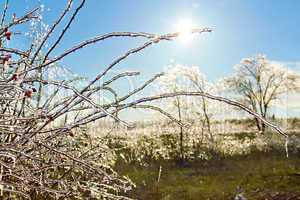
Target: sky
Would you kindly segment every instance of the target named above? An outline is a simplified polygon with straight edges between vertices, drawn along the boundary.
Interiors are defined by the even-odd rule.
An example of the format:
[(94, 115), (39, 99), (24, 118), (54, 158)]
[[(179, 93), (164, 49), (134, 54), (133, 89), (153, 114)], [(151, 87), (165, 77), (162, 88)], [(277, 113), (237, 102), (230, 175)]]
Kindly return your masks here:
[[(212, 33), (199, 35), (189, 42), (185, 43), (180, 41), (164, 42), (151, 47), (139, 55), (132, 56), (125, 62), (120, 64), (119, 68), (134, 69), (139, 70), (147, 75), (159, 72), (172, 61), (185, 65), (198, 65), (203, 73), (210, 79), (214, 80), (230, 74), (233, 66), (239, 62), (242, 58), (252, 56), (258, 53), (266, 54), (269, 59), (287, 63), (292, 68), (299, 64), (300, 58), (300, 11), (300, 1), (292, 0), (285, 1), (277, 0), (253, 0), (249, 1), (237, 0), (162, 0), (141, 1), (135, 0), (87, 0), (85, 7), (81, 10), (80, 14), (72, 25), (57, 53), (61, 52), (82, 40), (108, 32), (119, 31), (138, 31), (154, 33), (166, 33), (176, 31), (176, 24), (182, 20), (189, 20), (197, 27), (209, 27), (213, 29)], [(116, 39), (99, 44), (94, 47), (86, 49), (64, 60), (72, 70), (90, 76), (100, 71), (102, 66), (108, 63), (114, 58), (123, 53), (128, 49), (143, 43), (139, 39)], [(45, 5), (44, 19), (45, 23), (50, 24), (54, 21), (64, 7), (66, 0), (11, 0), (11, 10), (17, 13), (22, 13), (26, 10), (32, 8), (40, 3)], [(74, 10), (79, 1), (75, 0)]]
[[(196, 65), (200, 67), (201, 72), (205, 74), (209, 80), (216, 80), (229, 75), (233, 72), (233, 66), (243, 58), (252, 56), (258, 53), (264, 54), (271, 60), (281, 62), (300, 73), (300, 11), (300, 1), (294, 0), (250, 0), (157, 0), (88, 0), (63, 40), (63, 42), (52, 55), (58, 54), (82, 41), (105, 33), (117, 31), (128, 31), (158, 33), (167, 33), (176, 31), (176, 24), (183, 20), (190, 20), (196, 28), (209, 27), (213, 29), (212, 33), (194, 36), (193, 40), (185, 43), (181, 41), (166, 41), (153, 46), (138, 54), (130, 57), (124, 62), (120, 63), (114, 70), (138, 70), (144, 75), (139, 79), (143, 80), (161, 71), (168, 65), (173, 62), (185, 65)], [(73, 72), (89, 77), (93, 77), (115, 58), (124, 53), (129, 49), (144, 43), (142, 39), (122, 38), (105, 41), (74, 54), (63, 60), (63, 64), (67, 65)], [(22, 13), (42, 3), (45, 8), (43, 21), (48, 24), (53, 23), (65, 6), (66, 0), (11, 0), (11, 12)], [(74, 0), (73, 12), (79, 0)], [(54, 42), (50, 39), (49, 43)]]

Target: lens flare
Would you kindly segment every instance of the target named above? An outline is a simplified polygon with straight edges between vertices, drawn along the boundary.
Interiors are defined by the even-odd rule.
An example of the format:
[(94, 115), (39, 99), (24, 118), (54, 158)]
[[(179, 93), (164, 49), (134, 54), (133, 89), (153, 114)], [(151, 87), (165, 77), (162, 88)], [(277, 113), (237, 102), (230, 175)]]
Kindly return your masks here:
[(175, 27), (177, 32), (179, 33), (179, 35), (178, 39), (183, 42), (186, 43), (192, 40), (193, 36), (193, 34), (191, 32), (194, 27), (194, 26), (191, 20), (187, 19), (182, 19), (184, 20), (181, 20), (177, 23)]

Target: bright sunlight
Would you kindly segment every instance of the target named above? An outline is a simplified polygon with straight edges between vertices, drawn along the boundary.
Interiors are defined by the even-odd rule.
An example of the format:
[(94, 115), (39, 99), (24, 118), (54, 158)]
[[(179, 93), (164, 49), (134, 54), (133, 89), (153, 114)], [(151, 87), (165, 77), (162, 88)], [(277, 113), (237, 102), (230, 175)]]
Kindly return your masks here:
[(195, 26), (192, 21), (193, 20), (187, 19), (181, 19), (175, 26), (175, 30), (180, 33), (179, 40), (184, 43), (188, 43), (189, 42), (193, 39), (193, 35), (191, 31)]

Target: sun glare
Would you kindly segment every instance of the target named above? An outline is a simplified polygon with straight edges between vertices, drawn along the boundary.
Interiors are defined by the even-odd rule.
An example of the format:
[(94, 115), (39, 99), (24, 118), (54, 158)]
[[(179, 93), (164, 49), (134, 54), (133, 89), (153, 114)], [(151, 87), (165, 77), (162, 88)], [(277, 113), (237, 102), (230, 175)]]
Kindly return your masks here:
[(182, 19), (184, 20), (181, 20), (175, 25), (176, 31), (180, 33), (179, 38), (179, 40), (185, 43), (189, 42), (193, 38), (193, 34), (191, 32), (192, 29), (195, 28), (191, 20), (187, 19)]

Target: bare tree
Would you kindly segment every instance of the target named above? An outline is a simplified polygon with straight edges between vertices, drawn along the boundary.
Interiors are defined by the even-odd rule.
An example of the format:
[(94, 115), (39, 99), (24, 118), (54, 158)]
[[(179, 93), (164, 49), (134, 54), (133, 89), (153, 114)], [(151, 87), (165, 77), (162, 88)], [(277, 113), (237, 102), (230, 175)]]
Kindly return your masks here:
[[(231, 89), (239, 95), (239, 101), (243, 104), (250, 107), (254, 111), (259, 113), (262, 117), (267, 118), (270, 111), (270, 107), (278, 100), (283, 97), (281, 96), (288, 91), (293, 91), (297, 89), (297, 84), (299, 80), (299, 75), (292, 71), (288, 69), (284, 66), (279, 63), (273, 62), (269, 60), (263, 55), (256, 55), (258, 56), (243, 59), (240, 63), (235, 66), (236, 74), (233, 76), (226, 79), (225, 81), (230, 89)], [(265, 124), (256, 118), (255, 117), (257, 129), (261, 132), (265, 132)]]
[[(187, 85), (189, 85), (189, 91), (208, 92), (212, 93), (215, 89), (212, 83), (208, 82), (205, 77), (204, 74), (200, 73), (199, 68), (195, 66), (191, 67), (187, 67), (181, 66), (180, 73), (186, 80), (187, 82), (191, 82)], [(211, 127), (212, 109), (209, 105), (210, 102), (205, 98), (201, 95), (199, 101), (196, 100), (196, 108), (194, 106), (193, 110), (200, 117), (202, 124), (203, 127), (206, 127), (206, 129), (209, 135), (210, 139), (210, 140), (213, 144), (214, 140), (213, 133), (212, 134)], [(199, 108), (200, 106), (200, 112), (197, 108)], [(187, 89), (184, 91), (188, 91)]]
[[(185, 158), (184, 157), (184, 132), (186, 132), (185, 128), (187, 117), (187, 108), (187, 103), (184, 98), (184, 97), (177, 96), (164, 103), (159, 107), (164, 107), (165, 104), (168, 108), (168, 110), (169, 115), (174, 116), (176, 120), (170, 119), (174, 122), (176, 122), (179, 128), (179, 143), (180, 159), (182, 162)], [(170, 76), (176, 76), (178, 75), (176, 74), (166, 72), (164, 75), (161, 79), (160, 83), (161, 89), (165, 92), (176, 92), (180, 91), (180, 87), (183, 86), (177, 81), (177, 77), (173, 80), (169, 80)], [(161, 80), (166, 80), (164, 81)]]
[[(211, 105), (209, 109), (209, 103), (207, 99), (200, 95), (198, 98), (186, 96), (182, 97), (178, 96), (165, 102), (166, 105), (161, 105), (161, 106), (168, 107), (167, 105), (171, 105), (167, 110), (174, 115), (176, 113), (178, 121), (180, 140), (180, 147), (181, 157), (183, 160), (184, 151), (183, 138), (184, 132), (189, 132), (185, 128), (189, 126), (190, 123), (195, 123), (198, 127), (200, 123), (202, 127), (202, 135), (204, 134), (204, 130), (209, 134), (209, 140), (212, 144), (214, 140), (213, 135), (211, 129), (211, 120), (212, 116)], [(202, 92), (206, 91), (213, 92), (213, 88), (212, 84), (207, 81), (204, 75), (200, 73), (198, 66), (192, 66), (190, 67), (177, 64), (172, 65), (168, 66), (165, 73), (163, 77), (160, 78), (160, 90), (167, 92), (194, 91)]]

